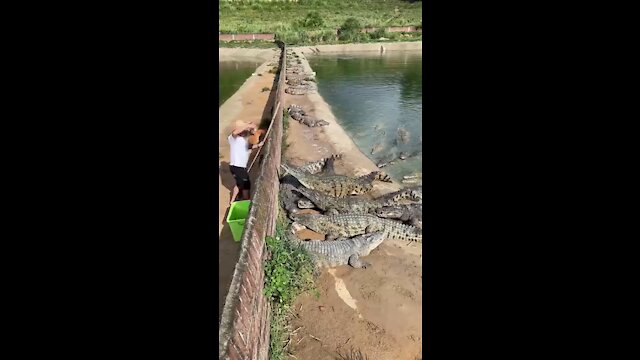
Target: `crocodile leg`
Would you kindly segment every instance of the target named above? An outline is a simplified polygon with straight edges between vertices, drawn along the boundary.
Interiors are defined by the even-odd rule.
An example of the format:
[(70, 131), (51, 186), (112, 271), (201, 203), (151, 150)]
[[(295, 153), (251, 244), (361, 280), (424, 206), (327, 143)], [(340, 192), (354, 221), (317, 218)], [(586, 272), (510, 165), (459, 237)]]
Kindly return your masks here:
[(352, 254), (349, 258), (348, 262), (350, 266), (354, 267), (355, 268), (364, 268), (371, 267), (372, 265), (364, 260), (360, 260), (358, 254)]
[(377, 225), (371, 224), (365, 228), (365, 233), (367, 234), (379, 231), (384, 230), (383, 227)]
[(336, 240), (336, 236), (327, 234), (325, 236), (325, 241), (332, 241)]
[(339, 215), (339, 212), (334, 208), (330, 208), (325, 211), (325, 215)]

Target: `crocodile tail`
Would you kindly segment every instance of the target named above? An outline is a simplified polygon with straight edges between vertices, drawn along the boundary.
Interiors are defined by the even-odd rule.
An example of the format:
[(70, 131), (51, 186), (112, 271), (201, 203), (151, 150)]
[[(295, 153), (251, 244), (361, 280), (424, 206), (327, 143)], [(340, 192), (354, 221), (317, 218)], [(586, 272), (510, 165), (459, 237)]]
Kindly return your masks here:
[(407, 200), (407, 199), (415, 201), (421, 201), (422, 199), (422, 193), (413, 189), (405, 189), (400, 191), (393, 197), (393, 201), (398, 202), (396, 201), (403, 200)]
[(392, 182), (392, 179), (385, 173), (381, 171), (377, 172), (373, 172), (375, 173), (374, 180), (377, 180), (385, 182)]

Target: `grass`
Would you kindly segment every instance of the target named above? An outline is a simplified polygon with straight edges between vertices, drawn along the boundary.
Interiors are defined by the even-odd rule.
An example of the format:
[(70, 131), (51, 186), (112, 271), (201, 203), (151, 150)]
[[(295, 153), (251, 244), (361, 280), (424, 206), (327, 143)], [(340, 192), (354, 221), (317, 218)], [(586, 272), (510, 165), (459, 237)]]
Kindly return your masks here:
[(269, 360), (285, 360), (285, 343), (290, 334), (289, 319), (290, 309), (297, 295), (307, 290), (313, 289), (313, 264), (307, 252), (301, 247), (286, 240), (284, 234), (288, 221), (284, 215), (284, 211), (280, 209), (277, 222), (275, 237), (266, 237), (266, 243), (271, 256), (265, 265), (265, 287), (264, 292), (271, 303), (271, 312)]
[(219, 32), (224, 33), (276, 33), (303, 28), (315, 28), (321, 30), (336, 30), (349, 18), (354, 18), (366, 27), (411, 26), (422, 26), (422, 1), (412, 2), (401, 0), (356, 0), (352, 1), (336, 0), (300, 0), (294, 3), (286, 1), (282, 2), (240, 1), (219, 1)]
[(219, 48), (273, 48), (277, 48), (276, 44), (272, 41), (260, 40), (255, 40), (251, 41), (219, 41)]
[[(307, 45), (364, 42), (369, 42), (374, 38), (370, 34), (352, 34), (338, 39), (336, 29), (343, 27), (345, 23), (354, 22), (361, 27), (422, 26), (422, 1), (412, 2), (404, 0), (365, 0), (349, 1), (327, 0), (300, 0), (296, 2), (226, 1), (219, 2), (219, 33), (275, 33), (277, 39), (291, 45)], [(245, 47), (259, 47), (261, 43), (255, 43)]]

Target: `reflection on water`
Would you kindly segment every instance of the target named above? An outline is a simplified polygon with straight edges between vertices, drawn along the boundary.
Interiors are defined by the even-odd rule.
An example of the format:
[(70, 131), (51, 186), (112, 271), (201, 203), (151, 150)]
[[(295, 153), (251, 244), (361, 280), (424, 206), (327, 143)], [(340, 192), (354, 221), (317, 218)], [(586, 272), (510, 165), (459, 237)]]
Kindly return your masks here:
[(223, 104), (229, 97), (231, 97), (259, 66), (260, 66), (261, 62), (252, 60), (244, 60), (240, 61), (219, 61), (219, 106)]
[(340, 124), (363, 152), (377, 164), (395, 159), (402, 153), (414, 155), (403, 161), (398, 161), (382, 169), (396, 180), (401, 180), (403, 176), (422, 172), (422, 55), (421, 51), (401, 51), (382, 54), (372, 52), (345, 55), (325, 54), (308, 56), (310, 64), (317, 74), (319, 92), (331, 107)]

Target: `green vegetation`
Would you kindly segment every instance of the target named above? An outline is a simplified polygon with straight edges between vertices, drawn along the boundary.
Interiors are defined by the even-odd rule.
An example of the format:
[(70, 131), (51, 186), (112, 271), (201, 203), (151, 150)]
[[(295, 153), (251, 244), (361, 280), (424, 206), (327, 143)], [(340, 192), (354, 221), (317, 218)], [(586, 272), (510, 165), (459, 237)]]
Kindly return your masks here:
[[(404, 34), (399, 33), (387, 34), (383, 29), (369, 34), (359, 32), (363, 28), (383, 28), (395, 26), (422, 26), (422, 3), (403, 0), (365, 0), (349, 1), (327, 0), (300, 0), (296, 2), (224, 1), (219, 2), (219, 33), (275, 33), (277, 39), (291, 45), (307, 45), (377, 41), (381, 37), (396, 41), (412, 41), (421, 40), (421, 33), (412, 33)], [(262, 43), (257, 41), (247, 42), (237, 42), (231, 46), (250, 47), (263, 47)], [(341, 27), (340, 35), (335, 31)]]
[(272, 304), (271, 313), (269, 359), (274, 360), (285, 359), (285, 342), (288, 337), (290, 329), (289, 324), (290, 308), (296, 296), (305, 291), (313, 288), (313, 264), (307, 252), (299, 246), (286, 240), (284, 236), (287, 221), (282, 208), (279, 213), (275, 237), (266, 237), (266, 243), (271, 255), (265, 266), (265, 284), (264, 293)]
[(261, 90), (261, 92), (264, 92), (272, 90), (268, 87), (263, 87)]
[(277, 48), (276, 44), (272, 41), (260, 40), (254, 40), (252, 41), (219, 41), (219, 48)]

